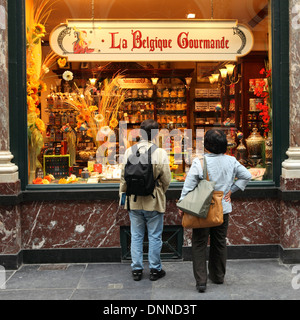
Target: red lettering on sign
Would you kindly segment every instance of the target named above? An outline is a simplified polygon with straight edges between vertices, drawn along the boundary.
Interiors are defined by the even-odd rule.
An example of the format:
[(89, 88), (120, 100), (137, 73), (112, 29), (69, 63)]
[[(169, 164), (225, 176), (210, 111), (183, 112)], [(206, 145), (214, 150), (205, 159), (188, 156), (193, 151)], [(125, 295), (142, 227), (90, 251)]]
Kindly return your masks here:
[(217, 39), (218, 40), (212, 39), (190, 39), (189, 36), (189, 32), (182, 32), (178, 35), (177, 39), (177, 43), (179, 47), (179, 48), (184, 49), (189, 48), (189, 49), (193, 48), (208, 49), (229, 49), (229, 40), (225, 40), (225, 37), (222, 37), (221, 40)]
[(116, 45), (115, 40), (115, 35), (120, 33), (118, 32), (113, 32), (115, 33), (110, 33), (111, 35), (111, 45), (110, 49), (121, 49), (120, 40), (119, 43), (118, 45)]

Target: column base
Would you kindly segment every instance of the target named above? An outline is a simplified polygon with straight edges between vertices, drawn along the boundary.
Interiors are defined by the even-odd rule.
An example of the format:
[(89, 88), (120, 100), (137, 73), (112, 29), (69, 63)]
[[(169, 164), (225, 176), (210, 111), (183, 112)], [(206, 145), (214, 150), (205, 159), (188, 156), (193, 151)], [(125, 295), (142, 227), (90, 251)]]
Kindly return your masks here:
[(300, 178), (300, 147), (293, 147), (289, 148), (286, 154), (288, 155), (289, 159), (285, 160), (282, 164), (282, 177), (286, 179), (296, 179)]
[(14, 164), (10, 162), (13, 158), (13, 156), (10, 151), (0, 151), (0, 183), (7, 183), (16, 182), (19, 178), (18, 171), (18, 167)]

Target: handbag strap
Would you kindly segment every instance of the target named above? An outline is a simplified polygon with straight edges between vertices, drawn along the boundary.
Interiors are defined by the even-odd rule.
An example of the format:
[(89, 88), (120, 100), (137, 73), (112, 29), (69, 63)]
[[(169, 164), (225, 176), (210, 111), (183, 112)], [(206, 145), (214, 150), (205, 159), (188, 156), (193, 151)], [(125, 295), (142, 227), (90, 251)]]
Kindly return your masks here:
[(203, 158), (203, 179), (207, 180), (208, 182), (209, 180), (209, 178), (208, 173), (206, 159), (204, 155)]

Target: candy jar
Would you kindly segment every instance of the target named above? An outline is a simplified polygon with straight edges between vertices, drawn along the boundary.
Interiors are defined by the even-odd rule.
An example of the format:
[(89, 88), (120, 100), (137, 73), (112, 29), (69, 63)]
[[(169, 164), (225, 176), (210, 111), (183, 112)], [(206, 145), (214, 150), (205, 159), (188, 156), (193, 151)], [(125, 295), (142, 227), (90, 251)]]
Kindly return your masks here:
[(246, 140), (246, 142), (248, 150), (249, 158), (253, 165), (255, 166), (261, 161), (262, 157), (262, 149), (264, 141), (263, 137), (259, 133), (257, 128), (253, 128), (253, 130), (251, 134)]

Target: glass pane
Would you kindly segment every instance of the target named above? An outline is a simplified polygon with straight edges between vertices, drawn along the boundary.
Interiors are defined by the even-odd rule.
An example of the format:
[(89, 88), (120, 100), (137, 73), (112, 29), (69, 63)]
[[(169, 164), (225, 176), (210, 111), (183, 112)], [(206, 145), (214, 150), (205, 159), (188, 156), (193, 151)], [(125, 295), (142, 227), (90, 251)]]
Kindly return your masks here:
[[(247, 1), (229, 0), (182, 1), (176, 0), (127, 0), (26, 0), (27, 42), (27, 84), (29, 156), (29, 184), (77, 184), (118, 182), (120, 175), (120, 163), (125, 150), (140, 139), (139, 126), (146, 119), (154, 119), (160, 124), (160, 133), (155, 142), (169, 152), (173, 181), (183, 181), (194, 157), (204, 154), (203, 138), (206, 131), (214, 127), (225, 131), (228, 139), (227, 154), (235, 157), (250, 170), (255, 181), (272, 180), (272, 95), (271, 72), (272, 66), (270, 1), (252, 0)], [(253, 36), (253, 47), (244, 55), (237, 55), (237, 59), (229, 60), (221, 54), (218, 59), (208, 54), (203, 56), (195, 50), (227, 47), (225, 37), (213, 38), (215, 34), (212, 28), (205, 34), (205, 38), (192, 37), (192, 31), (186, 32), (182, 29), (176, 41), (171, 42), (163, 31), (154, 27), (159, 23), (167, 29), (175, 26), (190, 26), (193, 19), (186, 18), (189, 13), (195, 14), (195, 18), (214, 26), (213, 22), (234, 23), (251, 31)], [(153, 37), (148, 37), (133, 26), (141, 20), (150, 21)], [(135, 41), (132, 50), (128, 40), (121, 37), (124, 21), (131, 23), (130, 37)], [(60, 24), (65, 24), (56, 39), (63, 56), (57, 55), (52, 49), (50, 36), (55, 37)], [(177, 44), (181, 47), (182, 54), (176, 53), (176, 59), (166, 52)], [(103, 61), (107, 41), (115, 51)], [(114, 20), (120, 21), (108, 32), (109, 38), (100, 37)], [(135, 55), (138, 47), (149, 51), (144, 59)], [(245, 47), (243, 32), (239, 33), (237, 28), (235, 36)], [(195, 52), (192, 58), (185, 58), (185, 47)], [(68, 48), (64, 41), (68, 37)], [(236, 30), (231, 25), (230, 32)], [(71, 49), (73, 56), (67, 54)]]

